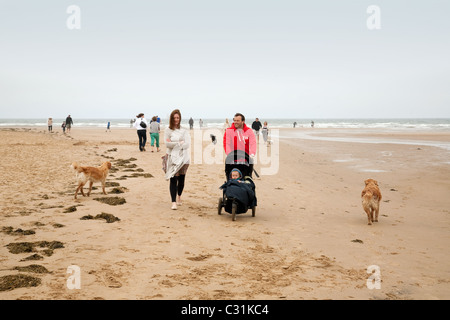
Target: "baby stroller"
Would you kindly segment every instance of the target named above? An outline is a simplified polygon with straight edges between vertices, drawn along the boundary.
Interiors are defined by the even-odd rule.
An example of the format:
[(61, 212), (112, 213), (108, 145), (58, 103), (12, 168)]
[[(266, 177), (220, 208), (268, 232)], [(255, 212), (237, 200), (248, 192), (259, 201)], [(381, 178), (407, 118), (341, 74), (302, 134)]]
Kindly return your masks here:
[[(236, 150), (228, 155), (225, 162), (225, 173), (228, 180), (219, 188), (223, 190), (223, 195), (218, 202), (218, 214), (221, 215), (222, 211), (222, 207), (228, 213), (232, 214), (232, 220), (236, 221), (236, 215), (246, 213), (248, 209), (252, 209), (252, 217), (254, 217), (256, 212), (257, 200), (255, 190), (255, 185), (252, 179), (253, 165), (253, 159), (246, 153), (240, 150)], [(237, 168), (241, 175), (239, 180), (230, 179), (232, 170)]]

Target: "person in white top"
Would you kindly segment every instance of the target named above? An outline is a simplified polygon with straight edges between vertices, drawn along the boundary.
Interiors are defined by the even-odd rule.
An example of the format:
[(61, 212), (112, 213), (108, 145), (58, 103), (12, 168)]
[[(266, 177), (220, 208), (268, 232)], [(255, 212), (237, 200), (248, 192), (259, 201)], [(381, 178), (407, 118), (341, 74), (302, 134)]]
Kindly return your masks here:
[(168, 156), (167, 161), (166, 180), (170, 180), (170, 192), (172, 203), (172, 210), (176, 210), (178, 205), (182, 205), (181, 197), (184, 187), (186, 174), (190, 163), (190, 148), (191, 138), (188, 130), (180, 126), (181, 120), (181, 115), (180, 110), (176, 109), (171, 112), (169, 123), (169, 127), (165, 129), (164, 135), (164, 139), (166, 147), (166, 152)]
[(139, 140), (139, 149), (142, 153), (142, 151), (146, 151), (145, 146), (147, 138), (147, 131), (148, 123), (146, 119), (144, 117), (144, 113), (140, 113), (135, 117), (137, 118), (135, 122), (134, 123), (134, 127), (135, 129), (136, 127)]
[(53, 122), (52, 118), (48, 118), (48, 131), (51, 132), (52, 132), (52, 126)]
[(227, 117), (223, 126), (223, 131), (225, 132), (230, 126), (228, 118)]
[(261, 131), (262, 131), (262, 135), (264, 140), (264, 144), (266, 144), (268, 140), (269, 130), (267, 121), (265, 121)]

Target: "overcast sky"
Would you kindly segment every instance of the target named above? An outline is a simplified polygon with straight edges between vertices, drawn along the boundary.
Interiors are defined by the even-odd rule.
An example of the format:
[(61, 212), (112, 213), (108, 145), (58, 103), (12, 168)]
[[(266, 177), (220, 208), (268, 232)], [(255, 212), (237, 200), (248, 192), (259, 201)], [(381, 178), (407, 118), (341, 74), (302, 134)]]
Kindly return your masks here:
[[(64, 118), (69, 114), (77, 118), (130, 118), (141, 112), (166, 116), (175, 108), (180, 108), (184, 117), (205, 118), (228, 118), (238, 111), (252, 118), (395, 118), (450, 117), (450, 0), (413, 1), (385, 0), (326, 0), (319, 1), (283, 0), (130, 0), (126, 1), (80, 0), (0, 0), (0, 118)], [(80, 29), (69, 29), (66, 23), (75, 21), (67, 9), (71, 4), (80, 7)], [(375, 12), (367, 13), (369, 5), (376, 5), (380, 10), (380, 20), (372, 20)], [(367, 25), (367, 19), (380, 22), (380, 29), (370, 30)]]

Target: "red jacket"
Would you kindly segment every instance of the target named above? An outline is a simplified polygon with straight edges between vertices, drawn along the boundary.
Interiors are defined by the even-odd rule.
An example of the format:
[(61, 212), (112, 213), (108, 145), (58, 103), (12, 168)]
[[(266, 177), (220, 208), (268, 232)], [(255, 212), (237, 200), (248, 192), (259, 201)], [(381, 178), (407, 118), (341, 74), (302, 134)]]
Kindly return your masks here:
[(234, 122), (230, 127), (226, 129), (223, 139), (223, 143), (225, 151), (227, 155), (235, 150), (241, 150), (245, 152), (250, 155), (256, 155), (256, 139), (253, 130), (244, 123), (243, 128), (238, 130), (235, 127)]

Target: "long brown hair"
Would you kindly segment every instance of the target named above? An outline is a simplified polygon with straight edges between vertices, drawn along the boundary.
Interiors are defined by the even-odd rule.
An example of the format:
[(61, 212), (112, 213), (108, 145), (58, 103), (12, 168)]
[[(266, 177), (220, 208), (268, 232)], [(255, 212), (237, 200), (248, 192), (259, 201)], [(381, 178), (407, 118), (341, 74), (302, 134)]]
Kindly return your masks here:
[[(174, 109), (170, 115), (169, 124), (169, 128), (172, 130), (179, 129), (181, 124), (181, 118), (182, 120), (181, 114), (179, 109)], [(178, 114), (180, 118), (180, 123), (179, 121), (178, 127), (175, 127), (174, 115), (177, 114)]]

